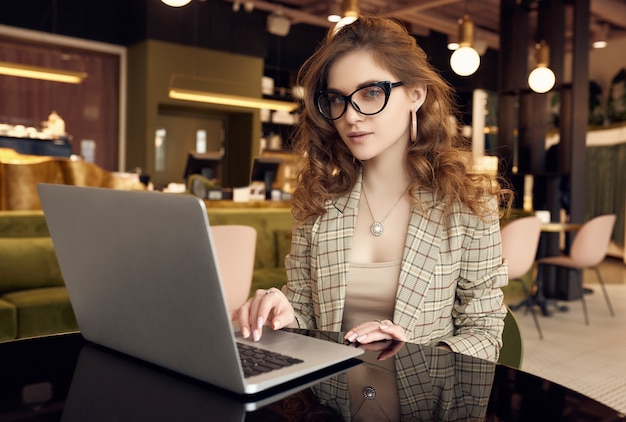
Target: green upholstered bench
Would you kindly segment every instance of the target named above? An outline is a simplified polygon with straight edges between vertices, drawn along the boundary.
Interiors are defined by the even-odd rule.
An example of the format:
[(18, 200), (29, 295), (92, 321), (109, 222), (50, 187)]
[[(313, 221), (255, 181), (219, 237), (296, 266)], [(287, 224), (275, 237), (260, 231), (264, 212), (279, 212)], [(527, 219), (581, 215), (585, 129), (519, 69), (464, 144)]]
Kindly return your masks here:
[(43, 215), (42, 211), (0, 211), (0, 341), (5, 340), (78, 330), (77, 324), (72, 310), (51, 239)]
[[(0, 341), (77, 330), (78, 328), (65, 287), (54, 249), (42, 211), (0, 211)], [(290, 208), (213, 208), (206, 210), (211, 225), (234, 224), (248, 225), (257, 229), (257, 240), (254, 272), (251, 293), (259, 288), (280, 287), (286, 282), (284, 259), (289, 250), (291, 236), (292, 218)]]
[[(78, 328), (74, 317), (42, 211), (0, 211), (0, 341), (11, 339), (71, 331)], [(293, 219), (289, 208), (256, 207), (244, 208), (211, 208), (210, 204), (206, 211), (211, 225), (234, 224), (250, 225), (257, 230), (256, 254), (251, 293), (260, 288), (281, 287), (287, 280), (283, 261), (290, 248)], [(516, 296), (510, 285), (503, 289), (510, 302)]]

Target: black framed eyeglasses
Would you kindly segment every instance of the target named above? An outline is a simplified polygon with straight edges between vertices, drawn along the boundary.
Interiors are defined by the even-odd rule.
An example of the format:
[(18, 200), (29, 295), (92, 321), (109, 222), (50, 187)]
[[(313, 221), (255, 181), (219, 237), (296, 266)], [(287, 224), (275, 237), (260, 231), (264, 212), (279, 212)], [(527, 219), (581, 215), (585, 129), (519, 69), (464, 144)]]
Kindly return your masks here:
[(364, 115), (374, 115), (380, 113), (387, 105), (391, 90), (396, 87), (404, 85), (402, 81), (398, 82), (382, 81), (369, 84), (359, 88), (350, 94), (346, 96), (333, 91), (319, 91), (316, 97), (316, 103), (318, 110), (323, 117), (329, 120), (336, 120), (342, 117), (346, 111), (349, 103), (358, 112)]

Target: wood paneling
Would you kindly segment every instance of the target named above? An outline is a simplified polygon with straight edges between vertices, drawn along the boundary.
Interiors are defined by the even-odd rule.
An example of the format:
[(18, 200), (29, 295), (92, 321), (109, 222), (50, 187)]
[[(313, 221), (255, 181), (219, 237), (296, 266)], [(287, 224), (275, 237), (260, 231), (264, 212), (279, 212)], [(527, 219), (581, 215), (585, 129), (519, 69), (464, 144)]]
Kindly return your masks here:
[(0, 40), (0, 60), (10, 62), (72, 70), (85, 70), (89, 76), (80, 84), (76, 85), (0, 75), (0, 122), (15, 125), (20, 124), (41, 129), (51, 111), (55, 110), (65, 120), (66, 130), (72, 139), (72, 153), (80, 154), (80, 141), (84, 139), (94, 140), (96, 144), (96, 163), (108, 171), (118, 170), (119, 118), (119, 75), (120, 59), (118, 55), (13, 39), (3, 36)]

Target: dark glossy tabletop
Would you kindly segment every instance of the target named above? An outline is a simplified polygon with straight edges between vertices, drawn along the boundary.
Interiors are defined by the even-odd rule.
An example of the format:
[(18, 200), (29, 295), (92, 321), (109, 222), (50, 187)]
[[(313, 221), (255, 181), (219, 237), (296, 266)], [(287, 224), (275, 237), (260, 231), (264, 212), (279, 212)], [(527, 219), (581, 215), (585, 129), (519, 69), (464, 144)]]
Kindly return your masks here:
[[(275, 395), (246, 399), (228, 394), (205, 384), (89, 343), (78, 334), (54, 336), (0, 343), (0, 421), (196, 421), (278, 421), (285, 420), (335, 421), (350, 420), (355, 413), (359, 420), (466, 421), (621, 421), (624, 416), (604, 405), (561, 386), (515, 369), (439, 349), (410, 344), (379, 343), (375, 348), (393, 348), (393, 356), (385, 360), (376, 360), (382, 350), (370, 350), (363, 355), (364, 363), (303, 388), (291, 388), (286, 392), (274, 391)], [(377, 396), (372, 400), (365, 400), (365, 394), (371, 383)], [(341, 342), (339, 333), (323, 333), (324, 338), (334, 337)], [(315, 335), (320, 333), (307, 331), (303, 334)]]

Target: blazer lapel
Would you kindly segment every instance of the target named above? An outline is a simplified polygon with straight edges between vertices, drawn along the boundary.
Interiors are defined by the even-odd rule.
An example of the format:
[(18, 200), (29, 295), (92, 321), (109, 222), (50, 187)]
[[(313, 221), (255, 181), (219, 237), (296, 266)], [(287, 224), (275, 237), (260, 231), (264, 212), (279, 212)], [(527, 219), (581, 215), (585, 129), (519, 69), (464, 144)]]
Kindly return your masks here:
[(341, 330), (350, 257), (349, 253), (352, 247), (352, 242), (356, 220), (356, 213), (360, 192), (361, 179), (360, 176), (353, 190), (349, 195), (338, 198), (329, 205), (326, 213), (321, 217), (318, 228), (317, 277), (320, 313), (319, 329), (337, 331)]
[(407, 233), (406, 241), (396, 300), (396, 306), (394, 314), (394, 323), (407, 327), (408, 332), (412, 332), (419, 315), (422, 311), (423, 302), (432, 280), (436, 265), (439, 260), (439, 252), (443, 230), (441, 203), (436, 203), (432, 206), (427, 208), (422, 212), (414, 210), (412, 213)]

